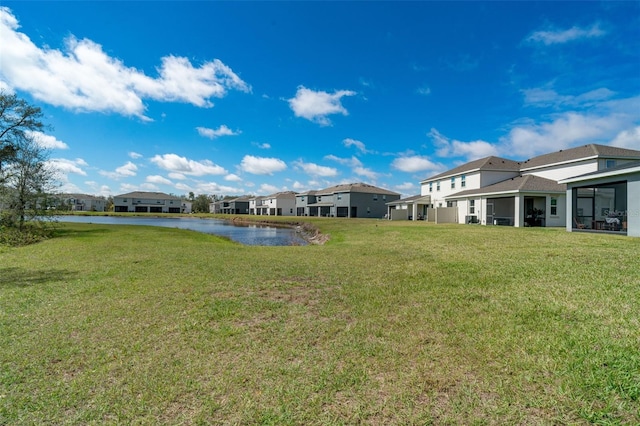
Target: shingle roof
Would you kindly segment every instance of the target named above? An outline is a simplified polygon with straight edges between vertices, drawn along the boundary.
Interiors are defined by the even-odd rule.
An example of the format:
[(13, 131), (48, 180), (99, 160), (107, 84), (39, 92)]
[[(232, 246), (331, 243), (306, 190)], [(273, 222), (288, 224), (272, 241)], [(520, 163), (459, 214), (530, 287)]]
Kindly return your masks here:
[(180, 200), (180, 197), (173, 196), (165, 193), (157, 192), (146, 192), (137, 191), (114, 196), (120, 198), (146, 198), (161, 199), (176, 200)]
[(93, 200), (99, 200), (104, 201), (106, 200), (102, 198), (97, 196), (87, 194), (75, 193), (64, 193), (66, 194), (62, 194), (59, 196), (66, 198), (86, 199)]
[(398, 205), (408, 203), (412, 203), (419, 200), (423, 199), (426, 203), (430, 203), (431, 201), (431, 196), (429, 195), (416, 195), (401, 199), (400, 199), (386, 203), (386, 205)]
[(465, 197), (471, 195), (476, 195), (511, 192), (566, 192), (566, 185), (557, 183), (556, 181), (532, 175), (521, 175), (488, 186), (476, 189), (462, 191), (446, 197), (452, 199)]
[(281, 191), (283, 192), (279, 192), (271, 194), (262, 198), (285, 198), (289, 196), (293, 196), (297, 195), (297, 193), (293, 191)]
[(640, 159), (640, 151), (596, 144), (590, 144), (563, 150), (541, 155), (522, 162), (521, 170), (526, 170), (538, 167), (547, 166), (553, 164), (576, 161), (581, 159), (597, 157), (616, 158), (621, 158)]
[(327, 195), (337, 193), (351, 192), (360, 193), (364, 193), (394, 195), (399, 195), (401, 194), (392, 191), (371, 185), (363, 183), (351, 183), (347, 184), (342, 184), (334, 186), (317, 191), (316, 195)]
[(516, 161), (494, 156), (487, 157), (472, 161), (459, 166), (439, 174), (423, 180), (422, 182), (433, 180), (478, 170), (505, 171), (519, 171), (521, 163)]

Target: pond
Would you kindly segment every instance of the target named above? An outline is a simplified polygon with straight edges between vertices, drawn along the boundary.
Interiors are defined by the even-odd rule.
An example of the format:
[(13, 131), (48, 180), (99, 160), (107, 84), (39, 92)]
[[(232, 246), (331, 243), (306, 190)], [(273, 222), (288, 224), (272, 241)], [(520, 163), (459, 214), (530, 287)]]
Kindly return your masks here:
[(179, 217), (170, 218), (152, 217), (88, 216), (64, 216), (55, 216), (56, 220), (60, 222), (89, 223), (112, 225), (133, 225), (166, 227), (184, 229), (227, 237), (232, 240), (245, 245), (279, 246), (298, 245), (304, 245), (308, 244), (295, 229), (284, 227), (278, 227), (256, 224), (236, 224), (230, 221), (215, 219), (189, 218)]

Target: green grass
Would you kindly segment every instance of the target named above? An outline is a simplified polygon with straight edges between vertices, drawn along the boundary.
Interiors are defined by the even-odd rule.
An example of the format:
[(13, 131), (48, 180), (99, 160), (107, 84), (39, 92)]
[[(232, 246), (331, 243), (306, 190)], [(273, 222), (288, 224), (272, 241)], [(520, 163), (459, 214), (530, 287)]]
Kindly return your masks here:
[(297, 247), (245, 247), (214, 236), (174, 229), (80, 224), (60, 224), (57, 238), (21, 248), (0, 247), (0, 424), (458, 424), (640, 424), (640, 239), (568, 232), (558, 229), (466, 226), (368, 220), (308, 219), (332, 237), (326, 245)]

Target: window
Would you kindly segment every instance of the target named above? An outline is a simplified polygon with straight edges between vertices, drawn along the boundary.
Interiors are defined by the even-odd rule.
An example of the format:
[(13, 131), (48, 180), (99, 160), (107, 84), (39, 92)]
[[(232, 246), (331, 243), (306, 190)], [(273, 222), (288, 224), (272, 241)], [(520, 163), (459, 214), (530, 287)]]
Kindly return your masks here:
[(439, 191), (440, 191), (440, 181), (437, 182), (436, 190)]
[(377, 201), (378, 200), (378, 196), (379, 195), (375, 194), (373, 196), (373, 201)]
[(433, 192), (433, 182), (429, 182), (429, 192)]
[(293, 211), (293, 208), (290, 208), (290, 212), (292, 215)]
[(462, 188), (466, 187), (466, 177), (465, 175), (461, 175), (461, 186)]
[(553, 197), (552, 197), (550, 201), (550, 215), (555, 216), (557, 216), (557, 198)]
[(303, 201), (305, 201), (305, 197), (303, 195), (301, 198), (301, 201), (305, 202)]
[(469, 203), (469, 214), (475, 214), (475, 200), (470, 200)]
[(607, 159), (605, 164), (605, 168), (611, 168), (616, 166), (616, 160)]
[(383, 202), (384, 201), (386, 201), (386, 195), (382, 195)]
[(323, 199), (322, 198), (321, 196), (317, 196), (317, 202), (319, 202)]
[(337, 200), (341, 200), (342, 198), (342, 194), (337, 194)]
[(451, 177), (451, 189), (455, 189), (455, 177)]

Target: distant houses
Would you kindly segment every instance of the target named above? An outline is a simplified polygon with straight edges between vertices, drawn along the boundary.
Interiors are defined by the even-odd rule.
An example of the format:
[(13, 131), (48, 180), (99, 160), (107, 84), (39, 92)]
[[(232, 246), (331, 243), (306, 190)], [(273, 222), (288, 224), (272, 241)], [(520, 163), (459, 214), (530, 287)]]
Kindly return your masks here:
[(61, 194), (56, 196), (53, 200), (56, 208), (62, 208), (74, 211), (89, 211), (102, 212), (106, 211), (107, 200), (103, 197), (98, 197), (86, 194), (71, 193), (67, 194)]
[[(242, 215), (316, 217), (372, 218), (388, 218), (392, 220), (423, 220), (439, 223), (478, 224), (482, 225), (564, 227), (569, 231), (608, 232), (640, 237), (640, 151), (595, 144), (582, 146), (541, 155), (525, 161), (519, 161), (493, 156), (477, 159), (422, 180), (420, 194), (402, 199), (399, 193), (364, 183), (349, 183), (303, 192), (283, 191), (264, 196), (245, 195), (225, 198), (210, 204), (210, 212), (215, 213)], [(157, 192), (133, 192), (113, 197), (114, 211), (145, 213), (190, 213), (191, 203), (175, 196)], [(104, 198), (78, 194), (66, 194), (62, 201), (76, 211), (104, 211), (106, 206)]]

